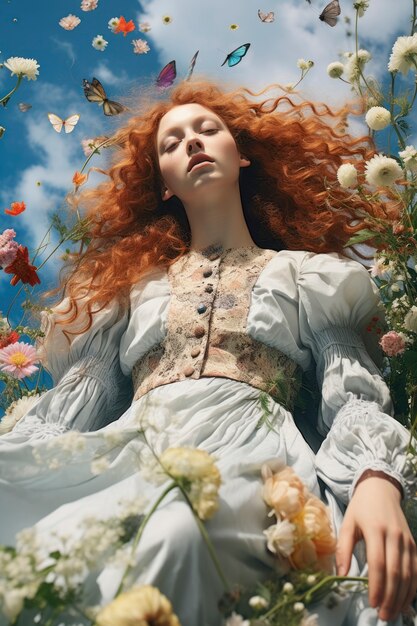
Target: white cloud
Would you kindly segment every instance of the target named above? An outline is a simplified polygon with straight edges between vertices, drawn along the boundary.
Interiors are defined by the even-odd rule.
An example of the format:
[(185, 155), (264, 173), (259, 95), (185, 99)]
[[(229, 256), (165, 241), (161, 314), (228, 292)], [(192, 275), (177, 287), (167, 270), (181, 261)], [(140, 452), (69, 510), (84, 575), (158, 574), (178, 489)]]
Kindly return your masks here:
[(117, 74), (112, 71), (105, 62), (99, 62), (92, 71), (91, 75), (97, 78), (104, 83), (106, 88), (115, 85), (126, 84), (129, 79), (128, 74), (124, 71)]
[(76, 56), (75, 54), (74, 47), (71, 43), (63, 41), (60, 39), (53, 37), (51, 37), (51, 39), (56, 46), (63, 51), (66, 56), (68, 57), (71, 62), (71, 67), (73, 66), (76, 60)]

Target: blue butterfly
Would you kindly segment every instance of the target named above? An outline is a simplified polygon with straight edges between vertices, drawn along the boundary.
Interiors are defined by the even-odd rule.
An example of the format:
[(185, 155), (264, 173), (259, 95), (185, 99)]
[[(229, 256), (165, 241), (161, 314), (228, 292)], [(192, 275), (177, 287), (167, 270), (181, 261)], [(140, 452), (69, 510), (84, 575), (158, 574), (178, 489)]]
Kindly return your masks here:
[(245, 55), (250, 46), (250, 43), (246, 43), (229, 53), (224, 61), (221, 66), (222, 66), (227, 62), (229, 67), (237, 65)]

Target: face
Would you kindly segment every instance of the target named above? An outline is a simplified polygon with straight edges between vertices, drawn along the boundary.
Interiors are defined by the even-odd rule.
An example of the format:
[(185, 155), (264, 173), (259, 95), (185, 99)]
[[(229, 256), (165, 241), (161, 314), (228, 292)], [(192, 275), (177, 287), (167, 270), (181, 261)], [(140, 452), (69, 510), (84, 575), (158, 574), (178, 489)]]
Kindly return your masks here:
[[(174, 107), (162, 117), (157, 133), (156, 146), (160, 169), (166, 190), (161, 194), (165, 201), (174, 195), (184, 202), (190, 202), (202, 193), (206, 193), (211, 188), (226, 188), (238, 182), (240, 168), (250, 165), (249, 161), (240, 155), (234, 139), (224, 122), (214, 112), (199, 104), (191, 103)], [(192, 165), (198, 159), (198, 164)]]

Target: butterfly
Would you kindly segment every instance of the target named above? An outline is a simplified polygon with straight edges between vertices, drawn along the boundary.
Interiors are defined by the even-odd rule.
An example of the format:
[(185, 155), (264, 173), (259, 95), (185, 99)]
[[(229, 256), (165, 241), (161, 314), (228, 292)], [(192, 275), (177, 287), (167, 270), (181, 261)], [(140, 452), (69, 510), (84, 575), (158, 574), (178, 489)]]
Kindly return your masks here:
[(194, 55), (191, 60), (190, 65), (187, 76), (185, 79), (185, 81), (187, 81), (191, 78), (194, 68), (199, 51), (197, 51)]
[(246, 43), (229, 53), (224, 61), (221, 66), (222, 66), (227, 62), (229, 67), (237, 65), (246, 54), (250, 46), (250, 43)]
[(333, 27), (337, 22), (337, 17), (340, 15), (341, 11), (340, 7), (339, 0), (333, 0), (327, 4), (318, 18), (322, 21)]
[(108, 99), (105, 91), (100, 81), (93, 77), (91, 83), (87, 80), (83, 78), (83, 89), (86, 97), (89, 102), (95, 102), (103, 106), (103, 113), (108, 116), (118, 115), (127, 109), (120, 103)]
[(176, 64), (175, 60), (168, 62), (160, 72), (156, 80), (156, 85), (162, 88), (171, 86), (174, 81), (176, 77)]
[(19, 102), (18, 107), (21, 112), (26, 112), (33, 107), (32, 106), (32, 105), (27, 103), (20, 103)]
[(64, 120), (58, 116), (52, 113), (48, 113), (48, 118), (56, 132), (60, 133), (64, 126), (65, 133), (69, 133), (73, 131), (75, 126), (78, 122), (80, 115), (76, 114), (70, 116)]
[(271, 11), (267, 13), (263, 13), (259, 8), (258, 10), (258, 15), (262, 22), (270, 23), (274, 21), (275, 20), (274, 13), (275, 12)]

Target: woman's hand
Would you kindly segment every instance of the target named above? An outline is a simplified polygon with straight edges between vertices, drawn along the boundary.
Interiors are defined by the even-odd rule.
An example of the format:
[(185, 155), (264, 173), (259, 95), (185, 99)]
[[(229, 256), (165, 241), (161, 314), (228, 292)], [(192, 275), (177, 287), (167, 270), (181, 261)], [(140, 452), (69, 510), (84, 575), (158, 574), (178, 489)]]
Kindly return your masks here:
[(350, 567), (352, 552), (357, 541), (361, 539), (365, 541), (368, 566), (369, 588), (369, 602), (372, 607), (379, 607), (378, 617), (382, 620), (394, 620), (401, 611), (407, 608), (416, 594), (417, 586), (417, 550), (407, 522), (400, 505), (400, 494), (394, 485), (380, 477), (369, 477), (358, 485), (347, 508), (338, 539), (336, 553), (336, 559), (339, 575), (346, 575)]

